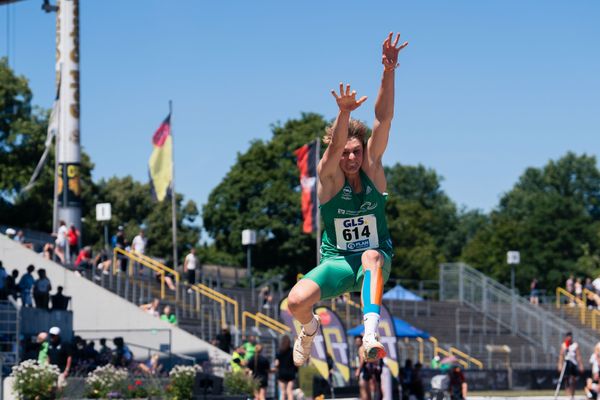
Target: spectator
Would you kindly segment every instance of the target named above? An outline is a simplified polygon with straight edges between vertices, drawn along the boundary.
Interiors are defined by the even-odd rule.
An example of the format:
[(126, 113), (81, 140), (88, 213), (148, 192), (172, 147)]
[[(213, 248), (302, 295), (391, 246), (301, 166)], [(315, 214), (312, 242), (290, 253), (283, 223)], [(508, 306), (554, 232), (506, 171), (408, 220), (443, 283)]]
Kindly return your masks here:
[(75, 267), (83, 270), (92, 271), (92, 250), (91, 246), (84, 246), (79, 252), (76, 258), (74, 263)]
[(221, 332), (216, 337), (216, 344), (218, 348), (227, 353), (231, 352), (232, 344), (232, 338), (231, 334), (226, 326), (223, 326)]
[(6, 282), (7, 274), (2, 262), (1, 260), (0, 263), (0, 300), (7, 300), (8, 296), (8, 294)]
[(113, 353), (113, 365), (117, 367), (128, 367), (133, 359), (133, 354), (125, 343), (122, 337), (116, 337), (112, 340), (115, 345), (115, 349)]
[(534, 305), (538, 305), (539, 303), (539, 299), (538, 282), (536, 278), (533, 278), (530, 285), (530, 303)]
[(22, 305), (25, 307), (33, 307), (32, 294), (32, 289), (34, 285), (35, 280), (32, 274), (35, 269), (35, 267), (31, 264), (27, 267), (27, 271), (21, 278), (18, 285), (21, 295)]
[(14, 238), (14, 240), (20, 243), (25, 247), (33, 250), (33, 244), (28, 242), (26, 242), (25, 236), (23, 230), (19, 230)]
[(113, 353), (112, 349), (109, 348), (106, 343), (106, 338), (101, 338), (99, 342), (100, 342), (100, 349), (98, 355), (98, 365), (106, 365), (112, 362), (113, 357)]
[(9, 274), (5, 279), (5, 283), (6, 287), (7, 295), (10, 296), (16, 301), (19, 296), (19, 288), (17, 283), (17, 279), (19, 274), (19, 272), (17, 269), (13, 269), (10, 276)]
[(467, 383), (464, 375), (459, 366), (455, 365), (450, 369), (449, 373), (449, 389), (452, 400), (463, 400), (467, 399)]
[(255, 353), (253, 357), (248, 361), (248, 367), (252, 372), (253, 377), (259, 381), (259, 387), (257, 391), (255, 391), (255, 400), (266, 400), (266, 389), (268, 386), (268, 380), (270, 369), (270, 364), (268, 360), (261, 355), (262, 349), (262, 345), (258, 344), (255, 347)]
[(431, 363), (431, 369), (433, 369), (435, 370), (440, 368), (441, 364), (441, 360), (439, 355), (436, 355), (432, 358)]
[(159, 374), (162, 369), (162, 365), (159, 362), (159, 355), (156, 353), (143, 363), (140, 363), (138, 366), (144, 373), (155, 376)]
[(58, 286), (57, 291), (57, 293), (51, 296), (52, 304), (52, 310), (67, 310), (70, 297), (68, 296), (64, 296), (63, 293), (63, 288), (62, 286)]
[(55, 326), (49, 329), (50, 339), (50, 343), (48, 353), (48, 359), (50, 364), (58, 366), (60, 371), (59, 382), (59, 387), (63, 387), (70, 372), (72, 361), (72, 353), (70, 347), (67, 343), (62, 343), (60, 335), (61, 332), (59, 327)]
[(425, 400), (425, 393), (423, 380), (422, 375), (422, 363), (416, 363), (414, 367), (411, 391), (412, 395), (418, 400)]
[(580, 299), (580, 301), (583, 297), (583, 290), (582, 279), (579, 277), (578, 276), (574, 285), (574, 291), (576, 298)]
[(39, 346), (38, 359), (37, 358), (39, 366), (40, 365), (44, 365), (48, 362), (49, 344), (47, 340), (48, 336), (49, 335), (45, 332), (40, 332), (37, 337), (37, 343), (40, 347)]
[(575, 284), (574, 275), (570, 273), (569, 277), (566, 282), (565, 287), (568, 293), (573, 294), (574, 294), (574, 282)]
[(155, 297), (152, 301), (152, 302), (140, 305), (140, 308), (147, 313), (155, 317), (159, 317), (159, 299)]
[(45, 269), (38, 269), (38, 278), (34, 284), (33, 293), (36, 305), (37, 308), (49, 310), (50, 292), (52, 288), (50, 280), (47, 278)]
[(241, 345), (233, 351), (232, 356), (230, 363), (231, 368), (232, 372), (244, 371), (243, 370), (246, 364), (245, 357), (245, 349), (243, 345)]
[(96, 256), (93, 261), (93, 266), (98, 270), (102, 270), (102, 274), (107, 275), (110, 273), (110, 268), (112, 264), (112, 259), (110, 258), (106, 249), (102, 249)]
[(67, 253), (66, 255), (67, 239), (68, 230), (66, 224), (64, 220), (60, 220), (59, 224), (59, 228), (56, 235), (54, 254), (58, 257), (60, 264), (64, 264), (66, 259)]
[[(187, 275), (187, 280), (189, 285), (195, 285), (196, 281), (196, 273), (198, 261), (195, 255), (195, 249), (196, 248), (192, 247), (189, 254), (185, 257), (184, 266), (184, 271)], [(188, 293), (191, 293), (191, 289), (188, 289)]]
[(294, 400), (293, 394), (294, 384), (298, 368), (293, 364), (293, 351), (291, 347), (291, 341), (289, 336), (285, 335), (281, 338), (278, 352), (275, 361), (275, 368), (277, 372), (277, 380), (279, 391), (281, 394), (281, 400)]
[(15, 229), (11, 228), (7, 228), (5, 232), (6, 236), (10, 239), (14, 240), (15, 239), (16, 231)]
[(266, 286), (262, 288), (260, 293), (262, 300), (262, 308), (267, 309), (271, 308), (272, 297), (270, 287), (269, 285)]
[(42, 254), (44, 258), (49, 260), (53, 260), (54, 254), (54, 246), (50, 243), (45, 243), (43, 249)]
[[(123, 227), (124, 226), (119, 226), (116, 234), (114, 237), (114, 248), (119, 248), (117, 249), (125, 250), (127, 246), (127, 242), (124, 234)], [(120, 262), (120, 268), (122, 272), (126, 272), (127, 268), (127, 258), (122, 256), (119, 258)]]
[(244, 343), (243, 344), (245, 351), (245, 360), (247, 361), (251, 359), (254, 355), (257, 341), (256, 340), (256, 336), (252, 335), (248, 336), (248, 340)]
[(132, 247), (132, 251), (138, 253), (143, 254), (145, 253), (145, 249), (147, 242), (147, 240), (144, 236), (144, 230), (140, 229), (139, 233), (133, 239), (131, 247)]
[(167, 304), (163, 309), (163, 313), (160, 317), (161, 320), (169, 322), (170, 324), (177, 325), (177, 319), (175, 315), (171, 313), (171, 307)]
[(74, 224), (71, 224), (67, 234), (67, 238), (69, 246), (69, 253), (71, 262), (75, 258), (79, 251), (79, 247), (80, 233), (77, 229)]
[(413, 373), (414, 373), (412, 361), (411, 359), (406, 359), (405, 364), (400, 373), (401, 379), (400, 379), (402, 390), (402, 400), (408, 400), (412, 394), (411, 390), (413, 386)]
[(590, 277), (587, 277), (585, 283), (584, 288), (586, 291), (586, 304), (589, 309), (595, 308), (597, 307), (596, 300), (597, 294), (596, 296), (595, 290)]

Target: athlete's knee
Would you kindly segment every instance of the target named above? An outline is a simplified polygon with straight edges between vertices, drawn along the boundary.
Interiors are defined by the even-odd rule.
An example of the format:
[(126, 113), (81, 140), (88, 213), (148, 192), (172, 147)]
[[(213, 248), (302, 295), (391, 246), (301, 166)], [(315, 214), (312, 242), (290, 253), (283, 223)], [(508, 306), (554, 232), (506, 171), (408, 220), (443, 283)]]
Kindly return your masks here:
[(294, 313), (310, 305), (307, 304), (308, 298), (302, 290), (301, 291), (296, 285), (290, 292), (288, 296), (288, 307), (291, 313)]
[(382, 267), (384, 263), (384, 259), (382, 255), (379, 251), (375, 250), (368, 250), (363, 253), (361, 258), (362, 264), (365, 268), (373, 268)]

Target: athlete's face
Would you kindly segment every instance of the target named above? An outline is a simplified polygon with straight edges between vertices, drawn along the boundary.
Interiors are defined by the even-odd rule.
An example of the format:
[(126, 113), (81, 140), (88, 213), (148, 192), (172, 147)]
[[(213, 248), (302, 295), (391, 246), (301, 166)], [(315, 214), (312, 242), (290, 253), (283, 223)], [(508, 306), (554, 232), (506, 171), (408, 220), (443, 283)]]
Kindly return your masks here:
[(346, 142), (340, 163), (340, 167), (345, 175), (353, 175), (358, 173), (361, 167), (363, 159), (363, 146), (360, 140), (356, 138), (351, 138)]

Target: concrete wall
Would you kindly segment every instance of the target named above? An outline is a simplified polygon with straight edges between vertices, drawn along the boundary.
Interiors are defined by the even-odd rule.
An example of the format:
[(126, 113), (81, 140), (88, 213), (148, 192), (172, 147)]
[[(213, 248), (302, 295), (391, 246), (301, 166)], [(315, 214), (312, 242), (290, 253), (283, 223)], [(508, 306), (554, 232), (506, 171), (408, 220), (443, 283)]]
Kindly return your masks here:
[[(200, 353), (207, 353), (214, 364), (227, 363), (231, 356), (206, 342), (183, 330), (144, 312), (135, 305), (92, 282), (66, 269), (0, 234), (0, 259), (9, 275), (14, 268), (20, 270), (20, 276), (24, 274), (28, 265), (33, 264), (37, 269), (44, 268), (52, 284), (52, 294), (58, 286), (63, 286), (65, 295), (72, 297), (71, 306), (73, 313), (73, 329), (83, 337), (92, 338), (122, 336), (126, 342), (138, 344), (158, 349), (161, 344), (166, 344), (170, 333), (173, 353), (194, 355)], [(145, 356), (148, 352), (132, 349), (138, 356)], [(138, 330), (132, 333), (127, 330)]]

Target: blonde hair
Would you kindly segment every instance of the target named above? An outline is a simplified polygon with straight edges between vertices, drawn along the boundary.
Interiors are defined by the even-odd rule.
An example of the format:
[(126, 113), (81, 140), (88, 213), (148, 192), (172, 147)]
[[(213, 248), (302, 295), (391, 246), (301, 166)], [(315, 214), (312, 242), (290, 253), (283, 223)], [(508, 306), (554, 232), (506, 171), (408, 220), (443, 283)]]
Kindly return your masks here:
[[(349, 119), (348, 135), (347, 140), (355, 138), (359, 140), (364, 146), (366, 146), (369, 133), (369, 128), (365, 124), (360, 121), (353, 119)], [(333, 124), (326, 128), (326, 132), (323, 138), (323, 144), (329, 145), (331, 142), (333, 134)]]

